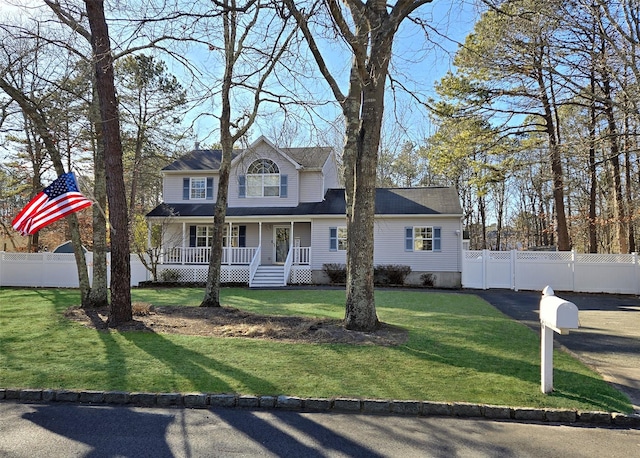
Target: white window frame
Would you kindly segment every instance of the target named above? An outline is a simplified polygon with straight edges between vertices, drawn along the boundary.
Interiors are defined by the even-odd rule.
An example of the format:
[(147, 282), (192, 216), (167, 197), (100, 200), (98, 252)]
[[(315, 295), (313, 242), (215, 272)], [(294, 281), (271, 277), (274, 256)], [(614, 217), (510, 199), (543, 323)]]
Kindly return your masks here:
[[(246, 197), (280, 197), (281, 175), (277, 164), (269, 159), (260, 159), (253, 162), (247, 170), (246, 179), (246, 188), (245, 192)], [(254, 173), (251, 172), (253, 168)]]
[(442, 248), (442, 231), (440, 227), (430, 226), (412, 226), (412, 242), (411, 249), (405, 248), (407, 251), (422, 252), (440, 252)]
[(190, 200), (206, 200), (207, 190), (207, 177), (190, 177), (190, 185), (189, 194)]
[[(209, 248), (212, 246), (213, 232), (213, 226), (208, 226), (196, 225), (195, 243), (195, 247)], [(200, 244), (204, 242), (204, 245)]]

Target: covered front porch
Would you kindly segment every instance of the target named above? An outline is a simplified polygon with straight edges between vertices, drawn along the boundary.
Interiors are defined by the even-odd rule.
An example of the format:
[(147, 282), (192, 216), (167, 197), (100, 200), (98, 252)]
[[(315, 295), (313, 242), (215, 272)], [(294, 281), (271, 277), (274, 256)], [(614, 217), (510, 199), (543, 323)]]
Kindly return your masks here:
[[(311, 283), (311, 221), (260, 221), (256, 222), (230, 221), (225, 226), (221, 264), (221, 283), (245, 283), (252, 287), (271, 287)], [(168, 270), (182, 282), (202, 282), (206, 280), (211, 253), (212, 224), (184, 221), (180, 223), (169, 223), (164, 229), (163, 246), (159, 260), (158, 274)]]

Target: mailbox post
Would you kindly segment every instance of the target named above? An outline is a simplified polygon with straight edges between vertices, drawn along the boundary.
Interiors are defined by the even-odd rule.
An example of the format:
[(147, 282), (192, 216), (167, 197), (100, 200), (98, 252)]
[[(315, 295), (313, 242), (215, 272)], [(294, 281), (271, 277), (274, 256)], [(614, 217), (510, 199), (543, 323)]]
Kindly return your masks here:
[(553, 289), (549, 285), (543, 289), (540, 304), (541, 340), (541, 389), (543, 393), (550, 393), (553, 389), (553, 331), (558, 332), (560, 334), (568, 334), (570, 329), (577, 329), (579, 325), (578, 322), (578, 308), (571, 302), (567, 301), (555, 296)]

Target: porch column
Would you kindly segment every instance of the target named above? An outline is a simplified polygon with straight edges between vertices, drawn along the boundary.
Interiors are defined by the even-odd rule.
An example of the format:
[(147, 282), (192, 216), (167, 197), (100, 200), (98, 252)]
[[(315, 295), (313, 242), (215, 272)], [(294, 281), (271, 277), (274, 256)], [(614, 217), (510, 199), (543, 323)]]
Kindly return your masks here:
[(182, 243), (180, 260), (181, 264), (185, 264), (185, 254), (186, 244), (185, 246), (186, 240), (185, 236), (186, 230), (186, 222), (183, 221), (182, 226)]
[(293, 264), (297, 264), (296, 259), (296, 254), (297, 254), (295, 250), (296, 250), (294, 246), (293, 247), (293, 242), (295, 239), (293, 235), (293, 221), (291, 221), (291, 240), (289, 240), (289, 250), (291, 250), (294, 252), (289, 254), (292, 256), (293, 256)]
[(229, 221), (228, 226), (227, 247), (222, 248), (227, 250), (227, 264), (230, 265), (232, 260), (231, 261), (232, 253), (232, 242), (231, 244), (232, 236), (232, 225), (231, 221)]
[(294, 264), (296, 263), (295, 260), (295, 254), (296, 256), (294, 245), (294, 224), (293, 219), (290, 223), (290, 238), (289, 251), (295, 251), (291, 253), (288, 254), (293, 257)]
[(260, 221), (259, 224), (259, 247), (261, 247), (262, 243), (262, 221)]

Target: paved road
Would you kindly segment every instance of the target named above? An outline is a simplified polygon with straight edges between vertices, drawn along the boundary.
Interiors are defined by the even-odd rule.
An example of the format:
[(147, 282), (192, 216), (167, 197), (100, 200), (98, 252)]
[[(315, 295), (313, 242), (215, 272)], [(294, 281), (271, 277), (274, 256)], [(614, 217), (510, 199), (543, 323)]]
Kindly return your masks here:
[(277, 457), (529, 457), (551, 456), (576, 457), (592, 456), (625, 457), (640, 455), (640, 430), (614, 429), (462, 419), (446, 417), (403, 417), (325, 413), (306, 413), (283, 411), (256, 411), (236, 409), (203, 410), (119, 407), (70, 404), (22, 404), (7, 401), (0, 403), (0, 456), (13, 458), (66, 457)]
[[(574, 303), (578, 307), (580, 328), (567, 335), (554, 335), (555, 340), (567, 348), (576, 356), (600, 373), (603, 378), (628, 395), (637, 413), (640, 413), (640, 298), (629, 295), (588, 294), (555, 292), (556, 295)], [(524, 323), (539, 331), (540, 327), (538, 311), (541, 293), (528, 291), (518, 292), (507, 290), (489, 290), (485, 291), (469, 291), (481, 297), (507, 315)]]

